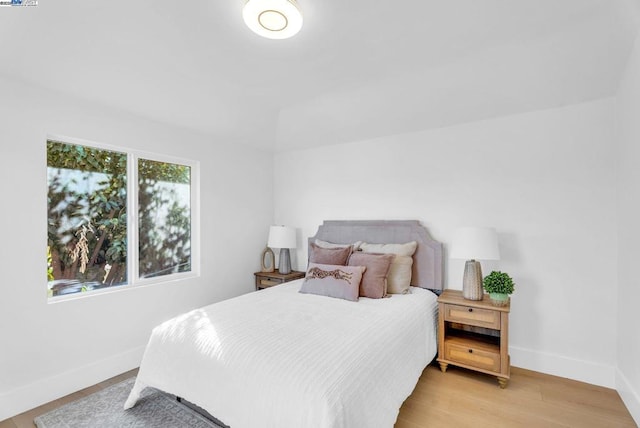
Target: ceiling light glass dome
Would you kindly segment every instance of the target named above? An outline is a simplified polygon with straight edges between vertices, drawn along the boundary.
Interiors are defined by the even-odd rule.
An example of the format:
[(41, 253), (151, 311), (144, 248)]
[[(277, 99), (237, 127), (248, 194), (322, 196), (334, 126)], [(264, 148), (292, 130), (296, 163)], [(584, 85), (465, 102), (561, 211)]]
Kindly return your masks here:
[(258, 35), (272, 39), (283, 39), (291, 37), (299, 32), (302, 26), (303, 18), (300, 10), (295, 0), (248, 0), (243, 9), (243, 18), (247, 26)]

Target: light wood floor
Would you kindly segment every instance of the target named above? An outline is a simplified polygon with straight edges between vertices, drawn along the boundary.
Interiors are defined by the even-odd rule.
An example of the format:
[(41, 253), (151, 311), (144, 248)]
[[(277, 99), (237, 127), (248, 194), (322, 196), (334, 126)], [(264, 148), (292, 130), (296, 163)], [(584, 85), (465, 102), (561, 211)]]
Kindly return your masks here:
[[(401, 408), (396, 428), (483, 427), (543, 427), (547, 428), (562, 427), (637, 427), (616, 391), (609, 389), (517, 368), (512, 368), (512, 377), (506, 390), (499, 389), (494, 378), (450, 366), (447, 373), (443, 373), (435, 366), (429, 366), (424, 372), (414, 391)], [(66, 403), (83, 397), (136, 374), (134, 370), (1, 422), (0, 428), (32, 428), (34, 417)]]
[(492, 427), (542, 427), (546, 428), (565, 427), (637, 427), (618, 394), (615, 390), (512, 367), (511, 378), (506, 389), (499, 389), (495, 377), (484, 375), (450, 366), (444, 374), (433, 364), (425, 370), (413, 393), (403, 404), (395, 428), (440, 427)]

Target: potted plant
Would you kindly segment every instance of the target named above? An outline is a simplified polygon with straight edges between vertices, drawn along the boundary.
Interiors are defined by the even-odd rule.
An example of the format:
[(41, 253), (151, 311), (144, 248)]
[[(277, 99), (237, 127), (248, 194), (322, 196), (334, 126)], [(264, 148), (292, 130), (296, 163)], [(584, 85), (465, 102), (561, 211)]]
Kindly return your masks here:
[(483, 284), (484, 290), (489, 294), (492, 304), (496, 306), (506, 306), (509, 301), (509, 295), (514, 292), (514, 283), (512, 278), (506, 273), (498, 271), (493, 271), (483, 279)]

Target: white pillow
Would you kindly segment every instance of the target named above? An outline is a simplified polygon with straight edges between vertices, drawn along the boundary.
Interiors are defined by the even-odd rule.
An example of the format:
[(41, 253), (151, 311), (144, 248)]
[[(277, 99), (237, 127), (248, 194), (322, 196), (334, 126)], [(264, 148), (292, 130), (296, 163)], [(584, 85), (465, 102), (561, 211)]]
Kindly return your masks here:
[(417, 248), (417, 241), (412, 241), (404, 244), (370, 244), (363, 242), (359, 245), (360, 250), (366, 253), (395, 254), (396, 256), (391, 264), (387, 277), (387, 282), (388, 286), (387, 293), (392, 294), (406, 294), (410, 292), (410, 286), (412, 273), (413, 255)]
[(352, 251), (357, 251), (359, 246), (361, 243), (361, 241), (358, 241), (352, 244), (339, 244), (321, 240), (319, 239), (315, 239), (315, 244), (319, 247), (327, 249), (340, 248), (345, 248), (351, 246), (352, 246)]
[(403, 244), (372, 244), (364, 242), (360, 242), (360, 248), (365, 252), (372, 253), (374, 252), (384, 254), (393, 254), (401, 256), (413, 256), (417, 248), (417, 241), (413, 241)]

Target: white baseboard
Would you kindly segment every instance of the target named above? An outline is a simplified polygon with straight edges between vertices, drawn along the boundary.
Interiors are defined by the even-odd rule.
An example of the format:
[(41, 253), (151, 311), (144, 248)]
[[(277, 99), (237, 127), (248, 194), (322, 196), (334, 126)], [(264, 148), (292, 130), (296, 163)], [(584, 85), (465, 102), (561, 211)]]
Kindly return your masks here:
[(49, 377), (4, 393), (0, 395), (0, 421), (4, 420), (77, 391), (98, 383), (139, 366), (145, 347), (139, 347), (111, 357), (62, 373)]
[(616, 388), (623, 401), (637, 425), (640, 425), (640, 393), (633, 388), (631, 384), (621, 371), (618, 369), (616, 372)]
[(616, 369), (613, 365), (609, 365), (571, 358), (555, 354), (547, 353), (519, 347), (510, 346), (509, 351), (511, 358), (511, 365), (531, 370), (579, 381), (610, 388), (616, 388)]

